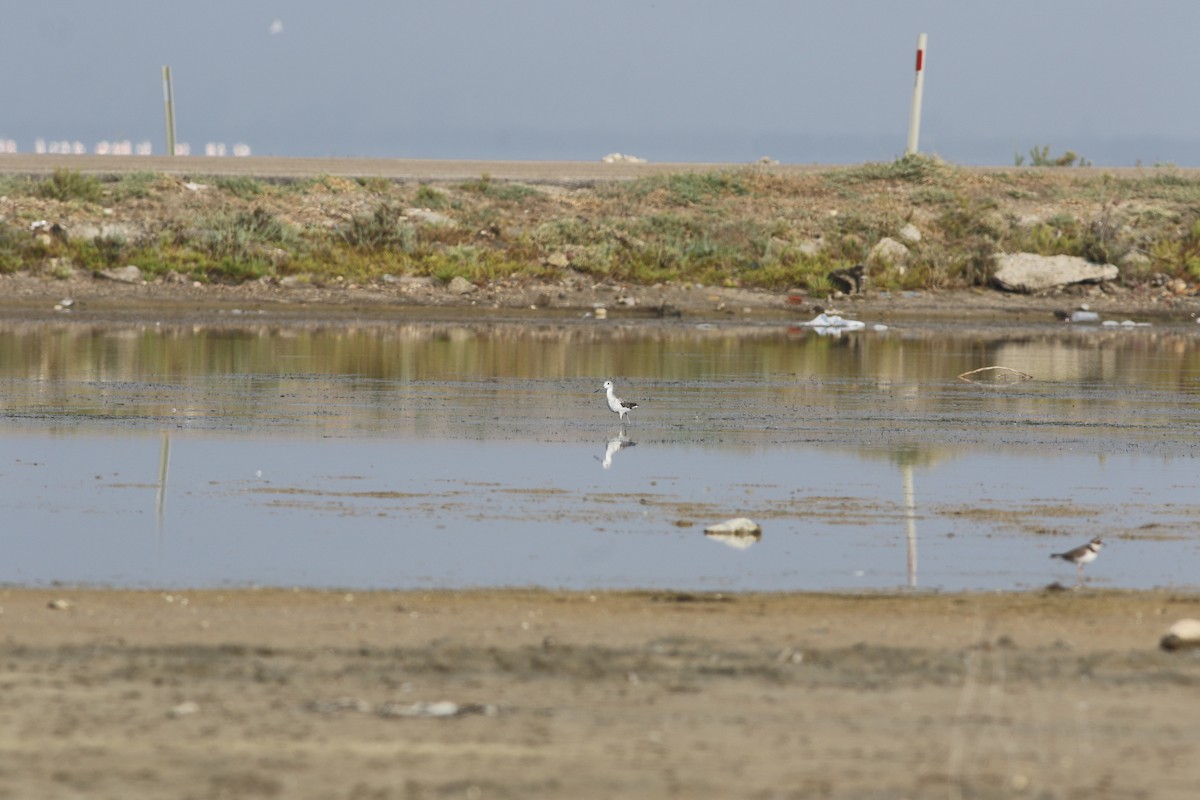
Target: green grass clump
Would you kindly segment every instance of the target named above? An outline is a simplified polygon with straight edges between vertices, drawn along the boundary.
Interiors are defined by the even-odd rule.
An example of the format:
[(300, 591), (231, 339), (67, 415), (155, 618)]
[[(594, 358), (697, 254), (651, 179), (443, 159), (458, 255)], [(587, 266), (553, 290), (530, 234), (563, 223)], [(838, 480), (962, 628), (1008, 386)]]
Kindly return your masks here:
[(123, 174), (116, 180), (111, 191), (112, 201), (119, 202), (129, 199), (144, 199), (150, 197), (160, 180), (160, 176), (155, 173), (145, 171)]
[(606, 189), (616, 198), (622, 197), (633, 200), (645, 200), (659, 198), (665, 203), (676, 206), (694, 206), (706, 204), (726, 196), (740, 196), (748, 194), (746, 177), (739, 172), (716, 171), (699, 173), (691, 172), (649, 176), (626, 184), (612, 184)]
[(243, 200), (252, 200), (262, 194), (264, 190), (262, 182), (253, 178), (241, 176), (215, 176), (210, 183), (221, 190)]
[(948, 180), (954, 176), (954, 169), (949, 165), (937, 159), (917, 154), (903, 156), (891, 162), (870, 162), (849, 169), (833, 171), (827, 175), (827, 179), (835, 183), (857, 184), (879, 182), (896, 182), (918, 184), (929, 184)]
[(484, 174), (478, 180), (468, 181), (459, 186), (460, 190), (498, 201), (507, 202), (513, 202), (525, 200), (532, 197), (537, 197), (542, 194), (538, 189), (518, 183), (494, 181), (490, 175)]
[(401, 221), (401, 210), (392, 204), (385, 202), (379, 204), (371, 214), (359, 214), (354, 216), (338, 229), (337, 236), (342, 242), (360, 250), (397, 249), (407, 252), (413, 250), (416, 244), (416, 230), (412, 225)]
[(386, 195), (392, 190), (394, 184), (390, 180), (380, 177), (361, 177), (357, 179), (358, 185), (368, 192), (375, 194)]
[(70, 242), (71, 261), (84, 269), (93, 272), (114, 267), (123, 266), (127, 263), (126, 256), (129, 249), (124, 238), (116, 236), (101, 236), (93, 240), (77, 239)]
[(422, 184), (418, 189), (414, 198), (414, 204), (420, 207), (436, 210), (444, 208), (449, 205), (449, 201), (445, 193), (427, 184)]
[(187, 245), (199, 244), (202, 249), (218, 261), (217, 271), (223, 271), (227, 264), (238, 261), (253, 262), (261, 261), (267, 258), (268, 251), (296, 246), (298, 241), (294, 231), (269, 212), (256, 206), (252, 210), (218, 214), (208, 219), (202, 229), (199, 243), (181, 239), (178, 244)]
[(29, 233), (3, 221), (0, 225), (0, 273), (11, 273), (21, 269), (30, 240)]
[(87, 203), (99, 203), (103, 195), (101, 183), (95, 176), (81, 174), (80, 172), (61, 168), (56, 170), (51, 177), (37, 184), (35, 191), (36, 196), (46, 199), (51, 199), (63, 202), (72, 201), (81, 201)]
[[(1056, 156), (1050, 155), (1050, 148), (1048, 144), (1041, 147), (1034, 146), (1029, 152), (1030, 165), (1038, 167), (1067, 167), (1076, 166), (1085, 167), (1091, 165), (1089, 161), (1070, 150), (1065, 151), (1062, 155)], [(1025, 157), (1019, 153), (1014, 156), (1015, 166), (1021, 166), (1025, 165)]]

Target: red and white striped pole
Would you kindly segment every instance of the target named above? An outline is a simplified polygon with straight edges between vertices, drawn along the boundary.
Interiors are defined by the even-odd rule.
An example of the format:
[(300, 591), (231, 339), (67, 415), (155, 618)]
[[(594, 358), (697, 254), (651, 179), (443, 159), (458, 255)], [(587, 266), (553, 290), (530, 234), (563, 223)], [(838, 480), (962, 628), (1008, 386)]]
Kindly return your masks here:
[(912, 155), (918, 152), (918, 146), (924, 78), (925, 56), (928, 36), (923, 32), (919, 36), (916, 58), (916, 74), (907, 144), (906, 155)]

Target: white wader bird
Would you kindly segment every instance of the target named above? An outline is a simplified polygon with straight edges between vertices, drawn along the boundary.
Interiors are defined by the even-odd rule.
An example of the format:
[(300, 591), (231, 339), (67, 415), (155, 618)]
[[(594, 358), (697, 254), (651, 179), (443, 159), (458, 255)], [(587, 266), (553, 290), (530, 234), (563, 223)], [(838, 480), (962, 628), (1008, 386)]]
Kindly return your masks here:
[(622, 400), (614, 395), (613, 388), (613, 382), (610, 380), (606, 380), (601, 388), (595, 391), (606, 391), (607, 404), (610, 410), (619, 415), (621, 421), (624, 422), (625, 416), (629, 411), (638, 407), (637, 402), (626, 401)]

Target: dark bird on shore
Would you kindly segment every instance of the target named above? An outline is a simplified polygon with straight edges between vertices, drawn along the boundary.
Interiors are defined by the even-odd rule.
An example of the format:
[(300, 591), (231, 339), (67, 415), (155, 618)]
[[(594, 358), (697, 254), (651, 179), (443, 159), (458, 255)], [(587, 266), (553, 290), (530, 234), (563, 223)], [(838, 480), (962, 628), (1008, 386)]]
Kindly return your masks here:
[(1058, 558), (1073, 563), (1077, 566), (1077, 577), (1082, 580), (1083, 566), (1095, 560), (1103, 544), (1101, 538), (1094, 538), (1085, 545), (1060, 553), (1051, 554), (1051, 558)]

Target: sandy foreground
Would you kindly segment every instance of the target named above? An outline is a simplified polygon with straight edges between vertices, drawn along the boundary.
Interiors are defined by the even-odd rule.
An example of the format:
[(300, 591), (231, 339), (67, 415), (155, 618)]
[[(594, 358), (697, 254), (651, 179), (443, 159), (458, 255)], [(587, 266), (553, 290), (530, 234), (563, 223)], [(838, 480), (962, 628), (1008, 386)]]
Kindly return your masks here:
[(1167, 592), (1056, 591), (967, 595), (702, 595), (665, 592), (574, 593), (528, 590), (353, 593), (246, 589), (185, 592), (12, 588), (1, 590), (0, 798), (286, 797), (319, 798), (908, 797), (1193, 798), (1200, 783), (1199, 651), (1163, 652), (1156, 644), (1171, 622), (1200, 615), (1200, 596)]

